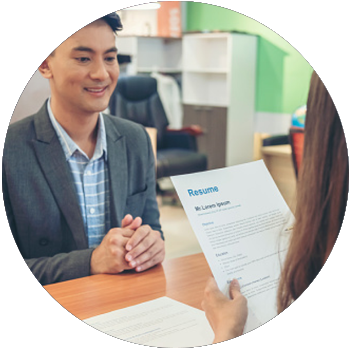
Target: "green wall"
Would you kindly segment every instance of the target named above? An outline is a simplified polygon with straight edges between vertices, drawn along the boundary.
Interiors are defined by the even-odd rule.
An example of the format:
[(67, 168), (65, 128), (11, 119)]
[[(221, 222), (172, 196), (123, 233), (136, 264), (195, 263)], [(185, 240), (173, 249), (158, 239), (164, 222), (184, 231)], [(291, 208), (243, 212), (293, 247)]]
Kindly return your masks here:
[(299, 106), (306, 103), (310, 78), (312, 72), (312, 68), (299, 52), (293, 48), (290, 44), (277, 34), (268, 28), (256, 21), (239, 13), (217, 6), (193, 2), (186, 3), (186, 31), (211, 31), (213, 30), (245, 32), (251, 34), (258, 35), (257, 80), (256, 95), (256, 111), (261, 112), (292, 113)]

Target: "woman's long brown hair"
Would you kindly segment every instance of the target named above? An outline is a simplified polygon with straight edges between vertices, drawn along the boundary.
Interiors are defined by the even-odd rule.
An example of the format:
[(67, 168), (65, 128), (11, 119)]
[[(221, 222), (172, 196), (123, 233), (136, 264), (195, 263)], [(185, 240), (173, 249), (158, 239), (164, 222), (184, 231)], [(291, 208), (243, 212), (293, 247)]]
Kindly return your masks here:
[(302, 165), (299, 175), (297, 190), (297, 203), (295, 215), (295, 223), (290, 245), (281, 275), (278, 293), (278, 313), (285, 309), (304, 292), (318, 274), (325, 262), (331, 249), (334, 245), (340, 230), (345, 212), (348, 193), (348, 157), (345, 138), (339, 115), (329, 94), (316, 72), (312, 75), (307, 106), (304, 147)]

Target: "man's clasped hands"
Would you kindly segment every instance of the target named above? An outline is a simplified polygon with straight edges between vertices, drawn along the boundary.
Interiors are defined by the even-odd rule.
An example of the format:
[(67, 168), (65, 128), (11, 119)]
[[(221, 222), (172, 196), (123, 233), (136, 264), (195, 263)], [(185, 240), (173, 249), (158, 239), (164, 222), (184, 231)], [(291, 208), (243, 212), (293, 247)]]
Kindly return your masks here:
[(165, 256), (164, 242), (159, 232), (151, 229), (150, 225), (142, 225), (142, 219), (139, 217), (134, 218), (128, 213), (122, 221), (121, 228), (111, 228), (103, 239), (101, 243), (92, 253), (90, 265), (90, 272), (92, 275), (101, 273), (114, 274), (122, 272), (126, 270), (134, 269), (138, 272), (144, 271), (162, 262)]

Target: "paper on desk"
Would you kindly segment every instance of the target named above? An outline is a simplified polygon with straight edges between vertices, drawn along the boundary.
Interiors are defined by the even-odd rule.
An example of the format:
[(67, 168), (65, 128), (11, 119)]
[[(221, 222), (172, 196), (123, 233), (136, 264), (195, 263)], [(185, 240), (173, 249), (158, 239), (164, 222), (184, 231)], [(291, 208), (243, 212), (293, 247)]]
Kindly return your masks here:
[(200, 173), (170, 177), (175, 187), (186, 213), (220, 289), (227, 295), (230, 281), (234, 278), (239, 280), (242, 292), (248, 300), (249, 313), (246, 325), (245, 332), (252, 330), (271, 319), (277, 315), (276, 299), (280, 272), (288, 245), (289, 237), (294, 221), (294, 217), (277, 188), (263, 161), (254, 162)]
[(203, 311), (197, 309), (166, 297), (162, 297), (157, 299), (126, 308), (114, 311), (84, 320), (87, 324), (101, 331), (112, 336), (131, 342), (144, 345), (163, 347), (187, 347), (200, 346), (212, 343), (214, 338), (214, 334), (207, 320)]

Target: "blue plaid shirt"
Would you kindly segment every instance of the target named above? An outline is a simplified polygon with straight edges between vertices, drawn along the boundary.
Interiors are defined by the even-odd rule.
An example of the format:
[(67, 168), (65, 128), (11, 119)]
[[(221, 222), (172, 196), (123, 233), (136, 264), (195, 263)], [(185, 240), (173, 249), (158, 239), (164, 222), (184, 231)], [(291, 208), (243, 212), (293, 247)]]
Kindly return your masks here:
[(97, 139), (96, 145), (93, 157), (90, 159), (69, 136), (55, 118), (50, 107), (50, 99), (47, 106), (50, 119), (61, 144), (72, 173), (83, 219), (86, 233), (88, 238), (89, 247), (94, 248), (98, 246), (110, 228), (110, 212), (109, 208), (110, 204), (109, 181), (107, 158), (107, 147), (105, 127), (102, 113), (99, 115)]

